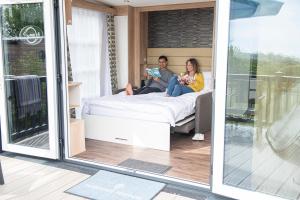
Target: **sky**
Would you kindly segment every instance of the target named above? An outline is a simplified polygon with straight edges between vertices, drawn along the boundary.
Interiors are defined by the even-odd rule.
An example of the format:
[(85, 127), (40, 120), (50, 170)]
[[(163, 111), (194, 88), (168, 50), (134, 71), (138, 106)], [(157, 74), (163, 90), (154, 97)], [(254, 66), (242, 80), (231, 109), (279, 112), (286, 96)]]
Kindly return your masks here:
[(230, 44), (238, 47), (244, 52), (253, 53), (257, 52), (262, 53), (267, 53), (280, 54), (286, 56), (296, 57), (296, 58), (300, 59), (300, 0), (280, 0), (284, 3), (278, 14), (273, 16), (264, 16), (247, 18), (235, 19), (230, 21)]

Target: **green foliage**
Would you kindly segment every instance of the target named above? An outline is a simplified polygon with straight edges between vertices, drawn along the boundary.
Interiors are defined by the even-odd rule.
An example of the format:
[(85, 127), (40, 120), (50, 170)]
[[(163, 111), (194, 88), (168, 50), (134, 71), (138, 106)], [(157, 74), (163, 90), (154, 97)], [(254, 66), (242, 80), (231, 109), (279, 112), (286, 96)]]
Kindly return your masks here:
[(42, 30), (44, 30), (43, 13), (43, 4), (41, 3), (29, 3), (27, 4), (20, 4), (5, 6), (3, 6), (2, 15), (3, 36), (6, 37), (18, 37), (22, 28), (29, 25), (33, 25), (38, 27)]
[[(300, 76), (300, 59), (294, 57), (290, 57), (282, 55), (269, 53), (270, 54), (258, 53), (254, 57), (253, 54), (243, 52), (238, 48), (234, 46), (230, 46), (228, 52), (228, 72), (234, 74), (250, 74), (257, 75), (255, 74), (264, 75), (275, 75), (278, 71), (282, 72), (285, 76)], [(258, 63), (257, 64), (252, 63)]]

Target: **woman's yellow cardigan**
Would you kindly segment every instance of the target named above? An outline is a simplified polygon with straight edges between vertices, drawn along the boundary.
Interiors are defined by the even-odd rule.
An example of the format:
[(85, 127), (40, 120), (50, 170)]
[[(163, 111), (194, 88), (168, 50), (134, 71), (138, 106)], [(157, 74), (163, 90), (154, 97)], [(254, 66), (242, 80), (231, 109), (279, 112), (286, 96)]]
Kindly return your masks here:
[(188, 85), (187, 86), (191, 88), (193, 91), (197, 92), (201, 91), (204, 87), (204, 79), (202, 73), (196, 73), (194, 76), (194, 81)]

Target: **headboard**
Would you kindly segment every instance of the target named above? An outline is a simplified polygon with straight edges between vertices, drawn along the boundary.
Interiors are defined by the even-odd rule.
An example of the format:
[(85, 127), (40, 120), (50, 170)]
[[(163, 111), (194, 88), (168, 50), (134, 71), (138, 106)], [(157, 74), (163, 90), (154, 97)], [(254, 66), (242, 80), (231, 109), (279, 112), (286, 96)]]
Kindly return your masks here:
[(212, 60), (212, 48), (147, 48), (147, 65), (149, 66), (158, 65), (158, 57), (162, 55), (164, 55), (168, 57), (168, 69), (169, 69), (175, 73), (178, 74), (182, 72), (185, 72), (185, 64), (186, 60), (190, 58), (194, 58), (198, 60), (200, 67), (202, 71), (213, 71), (211, 70)]

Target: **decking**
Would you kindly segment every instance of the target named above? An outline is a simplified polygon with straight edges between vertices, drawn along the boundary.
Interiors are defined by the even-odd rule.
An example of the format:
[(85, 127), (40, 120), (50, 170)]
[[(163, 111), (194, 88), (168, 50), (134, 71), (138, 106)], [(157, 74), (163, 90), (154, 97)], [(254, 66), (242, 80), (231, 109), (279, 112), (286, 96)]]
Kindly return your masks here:
[[(86, 199), (66, 193), (64, 191), (89, 177), (89, 175), (48, 165), (46, 160), (30, 159), (24, 157), (18, 156), (15, 158), (0, 155), (0, 159), (4, 175), (5, 184), (0, 186), (0, 200), (6, 200), (10, 199), (17, 200), (62, 200), (79, 200)], [(155, 200), (192, 200), (192, 198), (161, 191), (155, 198)]]
[(265, 138), (265, 131), (257, 134), (263, 134), (258, 137), (254, 131), (253, 135), (250, 128), (247, 134), (247, 128), (241, 126), (238, 128), (233, 126), (236, 130), (234, 135), (228, 136), (225, 148), (225, 152), (224, 183), (233, 186), (249, 190), (251, 190), (291, 199), (300, 199), (300, 183), (296, 183), (300, 178), (300, 162), (299, 158), (300, 152), (300, 147), (296, 143), (288, 149), (286, 151), (278, 153), (274, 152)]

